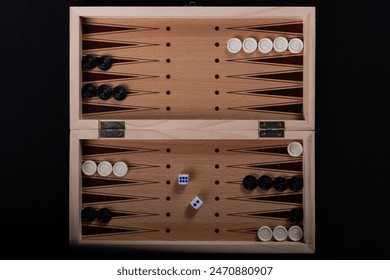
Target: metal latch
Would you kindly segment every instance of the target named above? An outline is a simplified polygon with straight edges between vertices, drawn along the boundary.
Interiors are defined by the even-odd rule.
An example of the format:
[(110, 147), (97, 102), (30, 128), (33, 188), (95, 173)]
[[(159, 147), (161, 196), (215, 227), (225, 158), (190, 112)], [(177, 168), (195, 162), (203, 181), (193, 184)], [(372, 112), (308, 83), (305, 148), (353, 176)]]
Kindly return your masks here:
[(125, 122), (123, 121), (101, 121), (100, 123), (100, 127), (99, 134), (100, 138), (124, 138), (125, 136)]
[(283, 138), (284, 136), (285, 125), (284, 121), (260, 121), (259, 124), (259, 137), (262, 138), (270, 137), (277, 138)]

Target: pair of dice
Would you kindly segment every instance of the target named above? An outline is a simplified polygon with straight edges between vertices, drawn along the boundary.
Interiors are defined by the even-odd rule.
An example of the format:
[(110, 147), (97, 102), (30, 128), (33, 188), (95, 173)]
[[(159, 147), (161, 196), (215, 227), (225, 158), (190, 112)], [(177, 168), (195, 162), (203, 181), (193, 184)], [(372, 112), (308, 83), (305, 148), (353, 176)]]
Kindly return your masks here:
[(106, 56), (102, 56), (98, 58), (92, 55), (87, 55), (82, 57), (82, 68), (85, 69), (93, 69), (97, 66), (100, 70), (105, 71), (109, 70), (110, 69), (112, 65), (112, 61), (110, 57)]
[(107, 85), (103, 84), (96, 88), (93, 84), (89, 83), (83, 86), (81, 91), (82, 93), (82, 97), (85, 98), (89, 98), (98, 96), (101, 100), (107, 100), (112, 97), (117, 101), (121, 101), (125, 99), (127, 95), (127, 90), (122, 86), (116, 86), (116, 87), (112, 89)]
[(291, 226), (287, 231), (287, 228), (283, 226), (279, 225), (272, 229), (268, 226), (264, 226), (260, 227), (257, 233), (258, 238), (260, 241), (267, 242), (273, 239), (280, 242), (284, 241), (288, 238), (292, 241), (296, 242), (301, 240), (303, 236), (303, 230), (298, 226)]
[(251, 175), (246, 175), (243, 180), (242, 183), (245, 189), (252, 190), (258, 187), (263, 190), (268, 190), (273, 187), (276, 191), (280, 192), (284, 191), (288, 188), (295, 192), (300, 191), (303, 187), (303, 178), (300, 176), (295, 176), (289, 179), (284, 178), (282, 177), (278, 177), (274, 179), (266, 175), (261, 176), (258, 180), (256, 177)]
[(92, 207), (86, 207), (82, 209), (81, 214), (81, 218), (83, 222), (91, 222), (95, 220), (96, 218), (99, 222), (103, 223), (107, 223), (111, 220), (112, 216), (111, 210), (107, 208), (102, 208), (98, 210)]

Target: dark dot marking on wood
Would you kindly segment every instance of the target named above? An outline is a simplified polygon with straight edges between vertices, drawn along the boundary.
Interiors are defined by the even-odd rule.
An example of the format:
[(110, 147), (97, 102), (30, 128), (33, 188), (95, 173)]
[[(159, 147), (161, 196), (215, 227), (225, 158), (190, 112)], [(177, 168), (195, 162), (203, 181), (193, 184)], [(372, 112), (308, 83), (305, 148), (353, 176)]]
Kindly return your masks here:
[(219, 181), (217, 179), (215, 182), (215, 185), (219, 185)]
[(217, 213), (219, 212), (215, 213), (215, 217), (219, 217), (219, 213)]
[(220, 92), (217, 90), (215, 91), (215, 95), (219, 95)]
[(219, 233), (219, 229), (215, 229), (215, 233)]
[(167, 201), (170, 201), (171, 198), (168, 196), (166, 198)]
[(170, 183), (170, 180), (167, 180), (166, 183), (168, 185), (170, 185), (171, 181)]
[(215, 169), (219, 169), (220, 165), (219, 167), (219, 164), (216, 164), (215, 167)]
[(166, 111), (170, 111), (172, 109), (169, 107), (170, 106), (166, 107)]
[(217, 196), (215, 198), (216, 201), (219, 201), (220, 198)]
[(172, 77), (169, 75), (170, 74), (166, 75), (166, 79), (170, 79)]
[(215, 107), (215, 111), (219, 111), (219, 107), (217, 107), (219, 106)]
[(220, 60), (217, 58), (215, 59), (215, 63), (219, 63)]
[(167, 42), (166, 45), (168, 47), (172, 46), (171, 45), (170, 42)]
[(170, 212), (167, 212), (166, 215), (166, 217), (170, 217)]
[(172, 61), (169, 59), (170, 58), (166, 59), (166, 63), (170, 63)]
[(218, 31), (220, 29), (219, 26), (215, 26), (215, 30)]
[(219, 153), (220, 149), (219, 151), (219, 148), (215, 148), (215, 153)]
[(168, 89), (166, 92), (166, 95), (170, 95), (171, 93)]
[(171, 151), (170, 147), (169, 149), (168, 147), (166, 150), (167, 153), (170, 153)]
[(168, 169), (170, 169), (171, 165), (170, 167), (170, 164), (167, 164), (166, 167)]
[(167, 26), (166, 29), (168, 31), (172, 30), (171, 29), (170, 26)]
[(219, 45), (219, 42), (216, 42), (215, 45), (217, 47), (219, 47), (220, 43)]
[(168, 228), (166, 229), (166, 233), (170, 233), (171, 230)]
[(215, 79), (219, 79), (219, 75), (217, 73), (215, 76)]

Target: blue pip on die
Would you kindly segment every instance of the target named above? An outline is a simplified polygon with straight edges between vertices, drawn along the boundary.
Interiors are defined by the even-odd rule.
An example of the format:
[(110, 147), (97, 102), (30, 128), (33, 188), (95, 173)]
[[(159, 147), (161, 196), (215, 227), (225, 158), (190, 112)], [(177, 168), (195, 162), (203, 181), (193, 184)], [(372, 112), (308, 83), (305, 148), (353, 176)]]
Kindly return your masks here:
[(200, 208), (203, 203), (203, 202), (197, 195), (190, 203), (191, 206), (195, 209), (196, 209)]

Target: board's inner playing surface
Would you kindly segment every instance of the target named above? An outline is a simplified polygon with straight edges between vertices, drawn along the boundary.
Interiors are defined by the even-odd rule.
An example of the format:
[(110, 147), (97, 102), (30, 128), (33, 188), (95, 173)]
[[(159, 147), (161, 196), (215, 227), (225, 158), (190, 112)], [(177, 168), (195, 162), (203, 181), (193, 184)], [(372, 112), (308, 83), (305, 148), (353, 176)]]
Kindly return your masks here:
[(236, 37), (242, 40), (251, 37), (257, 40), (282, 36), (288, 39), (297, 38), (303, 39), (303, 20), (295, 18), (256, 18), (252, 19), (234, 18), (193, 19), (189, 18), (137, 18), (82, 18), (82, 55), (105, 56), (112, 57), (113, 64), (111, 69), (104, 71), (97, 69), (83, 70), (81, 86), (91, 82), (96, 87), (105, 84), (113, 88), (120, 85), (127, 89), (128, 95), (124, 101), (118, 101), (113, 99), (101, 100), (97, 97), (82, 99), (82, 118), (87, 119), (210, 119), (301, 120), (305, 119), (303, 112), (305, 90), (304, 85), (304, 51), (297, 54), (287, 51), (279, 53), (274, 50), (267, 54), (256, 51), (250, 54), (241, 51), (236, 54), (229, 53), (225, 45), (230, 38)]
[[(113, 215), (112, 220), (106, 224), (95, 221), (82, 223), (82, 240), (100, 240), (159, 241), (256, 241), (257, 230), (264, 224), (273, 228), (278, 225), (283, 225), (288, 228), (293, 224), (287, 219), (290, 209), (302, 207), (304, 190), (297, 192), (289, 190), (278, 192), (273, 189), (266, 191), (259, 188), (249, 191), (242, 186), (242, 179), (247, 175), (258, 177), (267, 175), (273, 178), (280, 176), (286, 178), (303, 174), (303, 157), (291, 157), (287, 151), (288, 144), (293, 141), (303, 142), (299, 140), (148, 140), (143, 141), (129, 140), (81, 140), (82, 161), (91, 160), (97, 163), (107, 161), (113, 164), (121, 160), (128, 165), (130, 171), (123, 177), (117, 177), (113, 174), (103, 178), (97, 173), (92, 176), (82, 175), (82, 207), (109, 208)], [(178, 174), (189, 173), (189, 185), (183, 186), (178, 184)], [(188, 204), (196, 196), (203, 200), (203, 204), (197, 211)]]

